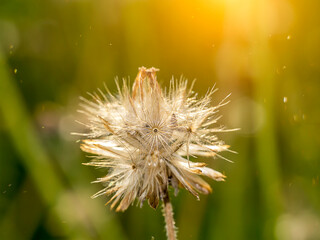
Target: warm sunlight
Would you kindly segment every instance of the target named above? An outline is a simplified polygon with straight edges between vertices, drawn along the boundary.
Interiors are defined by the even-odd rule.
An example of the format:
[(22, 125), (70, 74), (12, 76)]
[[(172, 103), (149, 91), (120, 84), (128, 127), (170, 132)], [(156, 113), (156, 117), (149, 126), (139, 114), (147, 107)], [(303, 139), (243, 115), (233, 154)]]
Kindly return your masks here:
[[(319, 22), (320, 0), (202, 0), (196, 1), (146, 0), (75, 0), (29, 1), (0, 0), (0, 239), (18, 240), (25, 239), (166, 239), (162, 209), (162, 203), (173, 240), (176, 233), (178, 239), (227, 239), (236, 240), (259, 239), (299, 240), (320, 239), (319, 145), (320, 105), (320, 33)], [(122, 87), (122, 78), (128, 79), (128, 90), (117, 88), (115, 77)], [(104, 205), (115, 202), (114, 209), (125, 212), (117, 213)], [(172, 79), (182, 79), (178, 85), (174, 85)], [(90, 199), (98, 191), (102, 197)], [(218, 90), (213, 94), (208, 90), (213, 87)], [(90, 169), (81, 163), (97, 166)], [(125, 98), (120, 99), (119, 93), (125, 93)], [(98, 184), (89, 184), (97, 179)], [(192, 91), (186, 91), (193, 85)]]

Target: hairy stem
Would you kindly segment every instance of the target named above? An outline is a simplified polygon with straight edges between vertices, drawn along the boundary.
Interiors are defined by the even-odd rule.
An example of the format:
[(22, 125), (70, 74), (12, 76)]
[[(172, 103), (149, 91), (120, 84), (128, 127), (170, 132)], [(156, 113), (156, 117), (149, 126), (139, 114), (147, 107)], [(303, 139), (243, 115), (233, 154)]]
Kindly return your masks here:
[(166, 229), (167, 236), (168, 240), (176, 240), (175, 222), (174, 221), (173, 214), (173, 210), (172, 205), (170, 201), (169, 193), (167, 192), (164, 197), (163, 200), (163, 214), (165, 219)]

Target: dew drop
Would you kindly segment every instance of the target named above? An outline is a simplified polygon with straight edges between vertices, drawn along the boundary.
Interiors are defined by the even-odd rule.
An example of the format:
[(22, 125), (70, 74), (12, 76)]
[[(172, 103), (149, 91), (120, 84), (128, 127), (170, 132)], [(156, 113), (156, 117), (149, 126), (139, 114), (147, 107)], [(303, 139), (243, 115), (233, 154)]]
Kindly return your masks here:
[(287, 97), (283, 97), (283, 102), (286, 103), (287, 103), (288, 100)]
[(14, 70), (14, 74), (17, 74), (17, 70), (18, 71), (16, 67)]

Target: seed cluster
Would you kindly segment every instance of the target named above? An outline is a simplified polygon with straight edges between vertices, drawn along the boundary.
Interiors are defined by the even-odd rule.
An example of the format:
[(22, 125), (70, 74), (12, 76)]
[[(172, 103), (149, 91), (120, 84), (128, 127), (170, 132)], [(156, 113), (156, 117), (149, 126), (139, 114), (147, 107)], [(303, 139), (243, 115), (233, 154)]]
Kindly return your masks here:
[(113, 95), (107, 89), (107, 94), (102, 92), (91, 94), (93, 101), (82, 98), (81, 112), (87, 115), (88, 120), (84, 125), (88, 127), (89, 133), (82, 134), (86, 139), (82, 140), (81, 149), (86, 152), (94, 154), (94, 159), (88, 165), (109, 169), (107, 175), (94, 181), (105, 184), (105, 188), (100, 191), (93, 196), (110, 195), (111, 208), (117, 206), (116, 211), (125, 211), (136, 199), (142, 204), (146, 199), (151, 207), (156, 208), (159, 202), (167, 193), (170, 185), (178, 192), (179, 187), (185, 188), (198, 198), (200, 193), (207, 194), (211, 192), (211, 187), (199, 176), (206, 176), (218, 181), (223, 181), (225, 176), (219, 172), (207, 167), (205, 163), (191, 161), (189, 156), (200, 156), (209, 157), (216, 156), (221, 151), (227, 150), (228, 146), (218, 139), (215, 133), (225, 130), (220, 127), (215, 127), (218, 120), (217, 113), (219, 108), (228, 102), (222, 101), (216, 106), (210, 106), (211, 98), (215, 90), (211, 89), (201, 100), (192, 92), (192, 88), (187, 89), (187, 81), (182, 80), (178, 81), (171, 80), (169, 90), (162, 91), (156, 77), (157, 69), (153, 68), (148, 69), (141, 67), (131, 90), (125, 80), (121, 88), (118, 83), (118, 95)]

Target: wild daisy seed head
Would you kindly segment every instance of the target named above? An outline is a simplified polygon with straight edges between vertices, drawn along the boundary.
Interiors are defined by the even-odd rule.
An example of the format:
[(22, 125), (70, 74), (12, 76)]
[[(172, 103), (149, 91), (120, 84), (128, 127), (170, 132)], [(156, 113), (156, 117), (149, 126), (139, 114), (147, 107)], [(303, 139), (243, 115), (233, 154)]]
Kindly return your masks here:
[(212, 94), (216, 91), (212, 88), (203, 98), (199, 99), (192, 91), (192, 87), (187, 89), (187, 81), (182, 80), (178, 81), (171, 80), (169, 90), (162, 92), (156, 77), (157, 69), (140, 67), (131, 91), (129, 85), (124, 81), (121, 89), (118, 83), (118, 95), (112, 95), (107, 89), (107, 94), (102, 92), (91, 94), (92, 101), (82, 98), (81, 112), (87, 115), (88, 120), (84, 125), (88, 127), (89, 133), (81, 134), (87, 138), (82, 140), (81, 149), (94, 155), (93, 161), (84, 164), (108, 169), (107, 175), (94, 181), (105, 184), (105, 188), (100, 191), (93, 196), (110, 195), (111, 208), (117, 206), (116, 211), (125, 211), (136, 199), (142, 204), (146, 199), (151, 207), (156, 208), (160, 200), (167, 194), (169, 185), (175, 189), (175, 195), (178, 191), (179, 187), (183, 187), (199, 199), (199, 193), (206, 194), (211, 193), (211, 187), (200, 176), (206, 176), (217, 181), (224, 181), (225, 176), (219, 172), (207, 167), (205, 163), (191, 161), (188, 156), (197, 156), (210, 157), (217, 156), (219, 152), (227, 150), (228, 146), (218, 139), (214, 133), (224, 131), (222, 127), (215, 127), (218, 120), (217, 113), (219, 108), (228, 103), (224, 100), (216, 106), (210, 106)]

